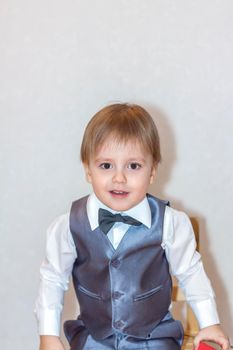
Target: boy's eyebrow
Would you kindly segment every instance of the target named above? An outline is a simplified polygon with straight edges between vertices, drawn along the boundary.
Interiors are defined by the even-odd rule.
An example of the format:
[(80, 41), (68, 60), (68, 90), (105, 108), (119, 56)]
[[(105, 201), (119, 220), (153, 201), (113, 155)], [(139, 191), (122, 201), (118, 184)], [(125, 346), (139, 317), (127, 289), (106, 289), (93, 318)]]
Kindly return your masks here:
[[(127, 158), (126, 162), (136, 162), (145, 163), (145, 159), (140, 157), (133, 157), (128, 159)], [(99, 162), (110, 162), (114, 161), (114, 159), (106, 157), (107, 158), (103, 157), (102, 158), (98, 158), (94, 159), (94, 162), (98, 163)]]
[(130, 162), (136, 162), (145, 163), (145, 159), (140, 157), (133, 157), (127, 160)]
[(102, 162), (102, 161), (106, 162), (110, 161), (109, 162), (113, 160), (113, 159), (107, 157), (103, 157), (101, 158), (97, 158), (93, 160), (96, 162)]

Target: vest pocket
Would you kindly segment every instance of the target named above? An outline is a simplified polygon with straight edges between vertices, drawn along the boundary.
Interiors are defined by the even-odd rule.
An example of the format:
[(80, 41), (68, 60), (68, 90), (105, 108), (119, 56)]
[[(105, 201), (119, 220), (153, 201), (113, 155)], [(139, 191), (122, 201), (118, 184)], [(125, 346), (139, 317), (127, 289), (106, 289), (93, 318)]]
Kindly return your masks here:
[(102, 300), (101, 296), (90, 291), (80, 285), (79, 284), (78, 289), (79, 291), (87, 295), (88, 296), (98, 300)]
[(139, 301), (143, 299), (147, 298), (151, 296), (159, 291), (163, 288), (163, 285), (159, 285), (159, 286), (148, 291), (144, 293), (137, 295), (134, 297), (134, 301)]

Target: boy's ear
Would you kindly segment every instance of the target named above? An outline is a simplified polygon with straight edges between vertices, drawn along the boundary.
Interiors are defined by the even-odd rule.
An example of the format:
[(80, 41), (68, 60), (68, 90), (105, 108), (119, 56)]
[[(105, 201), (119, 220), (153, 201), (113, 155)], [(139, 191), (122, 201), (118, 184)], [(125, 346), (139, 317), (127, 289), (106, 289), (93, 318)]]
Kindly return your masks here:
[(154, 181), (156, 176), (157, 170), (157, 165), (153, 165), (151, 170), (150, 183), (151, 184), (153, 184)]
[(90, 170), (88, 163), (83, 163), (83, 165), (84, 169), (87, 182), (92, 183), (91, 171)]

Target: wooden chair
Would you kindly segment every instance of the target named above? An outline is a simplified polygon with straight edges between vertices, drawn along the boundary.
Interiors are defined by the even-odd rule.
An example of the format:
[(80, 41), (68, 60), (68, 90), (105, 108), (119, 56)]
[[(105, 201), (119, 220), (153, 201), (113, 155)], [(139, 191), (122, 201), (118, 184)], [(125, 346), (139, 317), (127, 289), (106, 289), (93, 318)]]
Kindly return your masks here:
[[(173, 282), (173, 291), (172, 295), (173, 307), (173, 313), (175, 318), (180, 319), (183, 325), (184, 329), (184, 342), (181, 350), (193, 350), (193, 339), (197, 334), (199, 330), (198, 323), (190, 307), (187, 303), (184, 295), (182, 291), (179, 287), (174, 277)], [(197, 250), (199, 250), (199, 230), (198, 221), (194, 218), (190, 218), (194, 231), (197, 244)], [(220, 348), (212, 343), (208, 343), (216, 349)]]

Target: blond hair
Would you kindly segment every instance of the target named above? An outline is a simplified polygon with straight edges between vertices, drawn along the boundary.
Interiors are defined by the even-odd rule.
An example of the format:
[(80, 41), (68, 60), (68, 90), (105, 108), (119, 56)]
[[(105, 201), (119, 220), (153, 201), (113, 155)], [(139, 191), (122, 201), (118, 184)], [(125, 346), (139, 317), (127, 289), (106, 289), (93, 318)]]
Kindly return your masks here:
[(156, 126), (151, 116), (145, 109), (138, 105), (134, 104), (120, 103), (116, 103), (105, 107), (95, 114), (89, 122), (85, 130), (81, 146), (80, 156), (83, 163), (88, 164), (90, 160), (91, 156), (93, 156), (103, 144), (106, 139), (110, 136), (119, 143), (126, 143), (129, 141), (135, 141), (140, 143), (145, 150), (149, 152), (152, 156), (154, 164), (158, 164), (161, 160), (159, 136)]

